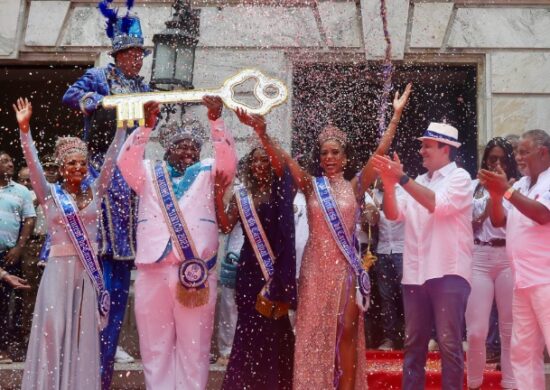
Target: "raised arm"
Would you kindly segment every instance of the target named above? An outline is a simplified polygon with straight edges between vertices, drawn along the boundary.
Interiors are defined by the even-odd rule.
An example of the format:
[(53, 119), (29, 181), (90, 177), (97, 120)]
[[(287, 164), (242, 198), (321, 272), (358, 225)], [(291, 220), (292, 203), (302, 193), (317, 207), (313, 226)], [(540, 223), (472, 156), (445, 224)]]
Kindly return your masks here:
[(208, 113), (207, 112), (211, 130), (211, 136), (214, 152), (214, 165), (212, 171), (212, 175), (216, 175), (217, 171), (222, 171), (227, 177), (229, 181), (232, 181), (236, 172), (237, 162), (237, 158), (234, 140), (230, 131), (225, 127), (225, 123), (221, 117), (223, 108), (223, 102), (219, 97), (209, 96), (203, 97), (203, 104), (207, 107)]
[(289, 168), (290, 172), (297, 187), (307, 196), (313, 191), (311, 176), (275, 141), (267, 134), (265, 119), (261, 116), (248, 114), (246, 111), (238, 109), (236, 113), (242, 123), (253, 128), (270, 158), (271, 163), (277, 175), (283, 177), (285, 163)]
[(32, 116), (32, 104), (28, 99), (19, 98), (13, 106), (19, 126), (21, 143), (25, 159), (29, 168), (32, 185), (38, 200), (41, 204), (45, 204), (46, 198), (49, 196), (50, 188), (44, 174), (43, 169), (40, 163), (35, 145), (30, 132), (30, 120)]
[[(397, 127), (404, 109), (405, 108), (412, 90), (412, 84), (408, 83), (401, 97), (398, 91), (396, 91), (393, 102), (393, 106), (394, 112), (392, 118), (388, 124), (388, 126), (381, 139), (373, 155), (369, 159), (361, 171), (359, 179), (361, 181), (360, 189), (365, 190), (369, 188), (376, 178), (376, 173), (373, 164), (372, 157), (378, 155), (383, 155), (387, 154), (396, 133)], [(356, 189), (358, 184), (355, 178), (353, 184)]]
[(118, 156), (117, 164), (124, 178), (128, 184), (135, 192), (139, 194), (144, 183), (144, 179), (146, 174), (144, 160), (143, 162), (145, 147), (149, 139), (151, 133), (156, 124), (159, 107), (157, 102), (150, 102), (145, 104), (144, 108), (146, 113), (146, 120), (145, 127), (141, 127), (136, 130), (127, 138), (122, 147), (122, 150)]

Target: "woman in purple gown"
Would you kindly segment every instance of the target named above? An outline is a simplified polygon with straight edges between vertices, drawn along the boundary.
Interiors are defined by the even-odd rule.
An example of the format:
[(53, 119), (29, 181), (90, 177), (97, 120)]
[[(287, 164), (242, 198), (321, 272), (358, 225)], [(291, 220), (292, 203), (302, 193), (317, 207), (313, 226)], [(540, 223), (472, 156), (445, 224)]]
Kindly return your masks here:
[[(291, 389), (295, 339), (287, 312), (296, 306), (294, 226), (292, 201), (293, 197), (292, 181), (289, 171), (281, 166), (272, 168), (268, 155), (262, 147), (257, 146), (246, 157), (243, 176), (244, 187), (255, 208), (258, 217), (274, 255), (274, 269), (272, 277), (267, 282), (248, 234), (245, 234), (245, 242), (241, 251), (236, 283), (236, 302), (238, 310), (238, 317), (235, 336), (226, 374), (222, 386), (222, 390), (253, 389), (262, 390)], [(228, 183), (224, 183), (224, 178), (219, 176), (216, 197), (216, 204), (219, 224), (223, 231), (228, 233), (240, 218), (246, 233), (245, 223), (240, 215), (237, 203), (238, 194), (234, 195), (226, 212), (224, 208), (223, 195)], [(258, 311), (258, 296), (263, 294), (276, 304), (278, 313), (268, 317)], [(242, 122), (251, 126), (266, 126), (262, 117), (249, 115), (239, 110), (237, 114)]]

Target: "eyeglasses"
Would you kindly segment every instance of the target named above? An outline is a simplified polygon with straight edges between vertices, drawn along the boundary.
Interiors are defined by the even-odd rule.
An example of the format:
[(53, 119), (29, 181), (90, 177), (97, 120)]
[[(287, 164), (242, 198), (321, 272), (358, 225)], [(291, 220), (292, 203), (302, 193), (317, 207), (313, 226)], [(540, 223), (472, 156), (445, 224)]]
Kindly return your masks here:
[(504, 156), (488, 156), (487, 161), (490, 164), (496, 164), (499, 160), (501, 165), (502, 165), (506, 163), (506, 157)]

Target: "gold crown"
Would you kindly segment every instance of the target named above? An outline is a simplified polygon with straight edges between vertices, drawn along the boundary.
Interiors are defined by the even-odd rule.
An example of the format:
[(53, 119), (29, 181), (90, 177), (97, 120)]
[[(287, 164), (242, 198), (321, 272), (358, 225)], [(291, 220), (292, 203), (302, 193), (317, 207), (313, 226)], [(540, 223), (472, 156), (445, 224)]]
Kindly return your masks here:
[(327, 141), (333, 139), (337, 141), (342, 145), (345, 145), (347, 142), (347, 135), (341, 130), (335, 126), (331, 124), (329, 124), (322, 130), (318, 137), (319, 143), (320, 145)]
[(59, 137), (56, 142), (55, 151), (55, 159), (58, 164), (62, 164), (66, 156), (73, 153), (81, 153), (87, 157), (88, 149), (86, 143), (77, 137), (72, 137), (68, 136), (66, 137)]

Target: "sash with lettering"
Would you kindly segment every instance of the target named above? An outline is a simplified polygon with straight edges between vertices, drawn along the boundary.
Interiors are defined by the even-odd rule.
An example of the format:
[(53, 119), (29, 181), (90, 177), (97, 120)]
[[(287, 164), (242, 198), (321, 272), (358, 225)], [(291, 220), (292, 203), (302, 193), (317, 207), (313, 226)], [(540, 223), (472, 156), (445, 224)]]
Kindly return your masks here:
[(179, 268), (178, 273), (180, 282), (177, 289), (177, 299), (183, 305), (190, 308), (197, 307), (204, 305), (208, 302), (209, 295), (208, 280), (208, 267), (205, 261), (199, 257), (193, 241), (176, 199), (165, 163), (162, 160), (152, 163), (155, 188), (158, 196), (161, 201), (161, 207), (169, 230), (173, 245), (178, 252), (183, 261)]
[(370, 293), (370, 279), (367, 272), (362, 266), (358, 255), (356, 252), (352, 241), (346, 232), (342, 217), (337, 205), (331, 192), (330, 184), (325, 176), (314, 177), (314, 185), (315, 191), (322, 208), (325, 219), (330, 230), (342, 253), (356, 274), (358, 287), (362, 296), (367, 300)]
[(52, 196), (54, 201), (61, 212), (71, 240), (82, 263), (92, 283), (96, 293), (98, 304), (98, 309), (101, 319), (101, 324), (104, 325), (108, 317), (110, 306), (110, 296), (104, 285), (103, 274), (89, 238), (83, 223), (78, 214), (78, 209), (70, 195), (62, 189), (60, 185), (52, 185)]
[(280, 318), (287, 314), (291, 304), (285, 302), (273, 301), (269, 298), (269, 289), (270, 283), (275, 272), (274, 268), (275, 260), (275, 256), (257, 214), (253, 201), (245, 187), (242, 185), (238, 187), (236, 199), (241, 218), (247, 236), (256, 256), (266, 283), (258, 295), (256, 303), (256, 310), (266, 317), (276, 319)]

